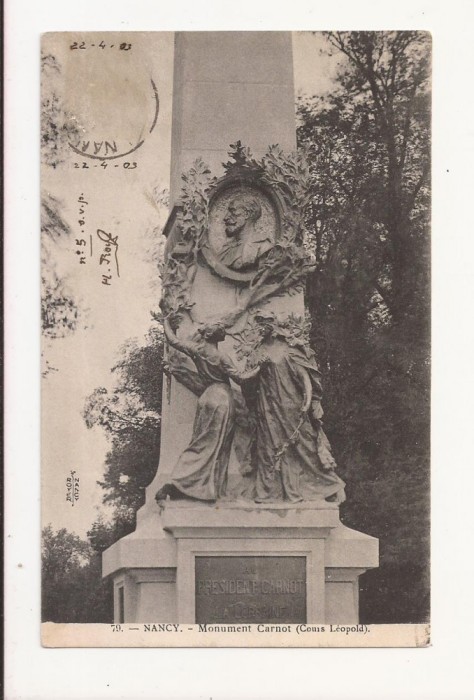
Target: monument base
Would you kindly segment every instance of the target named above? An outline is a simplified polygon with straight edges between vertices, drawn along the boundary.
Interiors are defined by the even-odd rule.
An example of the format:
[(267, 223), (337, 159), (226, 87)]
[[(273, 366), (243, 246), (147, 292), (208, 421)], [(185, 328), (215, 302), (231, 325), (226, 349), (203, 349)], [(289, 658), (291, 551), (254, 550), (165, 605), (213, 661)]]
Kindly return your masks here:
[(211, 623), (358, 623), (358, 578), (365, 570), (378, 567), (378, 540), (340, 524), (338, 506), (324, 501), (287, 504), (257, 505), (251, 501), (225, 502), (210, 505), (187, 501), (167, 501), (161, 509), (155, 504), (148, 504), (139, 511), (136, 531), (112, 545), (103, 555), (103, 575), (112, 577), (114, 582), (114, 622)]

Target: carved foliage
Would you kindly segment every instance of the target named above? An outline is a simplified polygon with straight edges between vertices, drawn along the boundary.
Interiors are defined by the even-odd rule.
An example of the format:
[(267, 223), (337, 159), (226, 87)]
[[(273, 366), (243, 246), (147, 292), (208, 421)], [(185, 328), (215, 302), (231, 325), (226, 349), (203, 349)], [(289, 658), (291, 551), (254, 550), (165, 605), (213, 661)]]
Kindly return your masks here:
[(178, 225), (180, 233), (180, 244), (171, 253), (165, 263), (160, 266), (160, 272), (162, 280), (162, 297), (160, 305), (165, 318), (169, 319), (173, 325), (179, 325), (180, 320), (184, 313), (190, 312), (193, 305), (190, 294), (196, 268), (196, 257), (202, 237), (208, 225), (209, 191), (214, 180), (211, 175), (209, 168), (199, 158), (188, 172), (182, 176), (183, 183), (178, 218)]
[[(258, 321), (258, 317), (262, 312), (261, 308), (252, 311), (249, 315), (245, 328), (239, 333), (232, 334), (234, 341), (234, 347), (238, 360), (246, 360), (246, 369), (250, 369), (257, 365), (263, 358), (261, 348), (264, 337), (263, 323)], [(266, 315), (264, 324), (267, 329), (271, 328), (270, 336), (283, 340), (291, 347), (299, 347), (310, 353), (309, 336), (311, 324), (308, 316), (303, 317), (292, 313), (284, 319), (278, 319), (272, 314)]]
[(309, 165), (306, 158), (306, 150), (300, 150), (295, 153), (287, 154), (277, 145), (271, 145), (261, 160), (254, 159), (249, 148), (243, 146), (239, 140), (235, 144), (231, 144), (231, 150), (229, 154), (231, 160), (224, 164), (224, 168), (227, 174), (232, 174), (236, 169), (251, 170), (260, 176), (262, 182), (275, 190), (283, 201), (284, 207), (283, 227), (281, 241), (289, 243), (296, 242), (301, 244), (304, 227), (304, 213), (310, 202), (310, 192), (311, 186)]
[[(273, 189), (282, 203), (282, 228), (278, 242), (260, 261), (254, 277), (250, 283), (251, 293), (248, 306), (252, 307), (262, 303), (268, 297), (301, 289), (305, 276), (313, 267), (302, 244), (304, 227), (304, 213), (309, 202), (310, 176), (304, 153), (285, 155), (277, 145), (271, 145), (262, 160), (255, 159), (249, 150), (239, 142), (232, 144), (229, 154), (231, 160), (223, 165), (227, 176), (237, 175), (243, 172), (251, 172), (255, 180)], [(202, 160), (197, 160), (189, 172), (184, 175), (178, 222), (180, 242), (168, 257), (161, 270), (163, 292), (161, 306), (164, 316), (177, 325), (183, 314), (190, 312), (193, 305), (190, 294), (196, 268), (197, 255), (209, 225), (209, 208), (210, 196), (217, 181)]]

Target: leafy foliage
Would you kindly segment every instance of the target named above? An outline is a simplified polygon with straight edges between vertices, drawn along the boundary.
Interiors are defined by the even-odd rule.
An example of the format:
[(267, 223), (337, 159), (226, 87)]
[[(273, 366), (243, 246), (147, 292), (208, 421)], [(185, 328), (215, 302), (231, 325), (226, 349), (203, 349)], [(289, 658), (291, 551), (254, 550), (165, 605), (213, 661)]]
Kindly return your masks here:
[(180, 198), (180, 203), (181, 209), (178, 220), (183, 240), (187, 241), (191, 241), (199, 247), (200, 241), (208, 225), (208, 210), (210, 189), (215, 181), (208, 167), (201, 159), (197, 159), (188, 172), (182, 175), (182, 186)]
[(308, 281), (306, 297), (312, 321), (311, 340), (324, 374), (326, 425), (340, 470), (347, 481), (347, 500), (342, 513), (346, 523), (380, 538), (381, 568), (365, 575), (361, 606), (368, 622), (413, 622), (425, 620), (428, 614), (429, 369), (429, 172), (430, 100), (429, 89), (430, 39), (421, 32), (330, 32), (326, 34), (329, 48), (345, 59), (338, 74), (336, 90), (320, 98), (301, 98), (298, 107), (299, 118), (298, 141), (307, 147), (312, 181), (312, 196), (307, 215), (308, 240), (317, 264)]
[[(42, 192), (41, 199), (41, 326), (43, 338), (48, 341), (64, 337), (77, 329), (85, 311), (74, 296), (64, 275), (60, 273), (58, 266), (61, 245), (71, 234), (71, 229), (62, 213), (63, 203), (48, 192)], [(58, 78), (61, 74), (61, 67), (55, 57), (45, 53), (41, 59), (42, 81), (41, 128), (41, 149), (42, 163), (55, 168), (64, 160), (64, 154), (68, 140), (78, 132), (77, 126), (66, 112), (55, 90)], [(54, 369), (47, 360), (46, 344), (43, 349), (43, 358), (44, 362), (43, 377)]]
[(100, 556), (88, 542), (62, 528), (56, 532), (50, 524), (42, 530), (42, 621), (46, 621), (66, 623), (109, 622), (113, 620), (113, 612), (111, 608), (111, 596), (110, 583), (101, 581), (101, 563)]
[(149, 331), (145, 344), (140, 345), (135, 341), (130, 341), (122, 348), (120, 361), (111, 369), (116, 377), (115, 387), (110, 391), (102, 387), (97, 389), (87, 399), (83, 414), (87, 427), (99, 426), (104, 429), (110, 440), (110, 449), (106, 457), (104, 479), (98, 483), (104, 490), (104, 503), (111, 505), (114, 510), (115, 529), (111, 536), (115, 533), (121, 536), (134, 530), (136, 510), (144, 503), (145, 489), (155, 474), (159, 459), (161, 407), (163, 375), (163, 332), (159, 326)]
[(184, 314), (191, 311), (193, 304), (190, 298), (190, 292), (196, 271), (196, 257), (203, 237), (208, 228), (209, 198), (210, 189), (215, 180), (211, 175), (209, 168), (201, 159), (197, 159), (188, 172), (182, 175), (182, 186), (177, 223), (180, 233), (179, 245), (175, 249), (159, 267), (162, 281), (162, 297), (160, 306), (166, 318), (172, 322), (178, 324)]
[[(259, 259), (259, 266), (251, 282), (252, 291), (247, 303), (247, 308), (258, 305), (270, 296), (295, 293), (303, 288), (304, 280), (308, 272), (313, 269), (312, 260), (304, 243), (305, 213), (311, 197), (311, 182), (309, 166), (303, 149), (294, 154), (286, 154), (276, 145), (271, 145), (261, 160), (255, 159), (249, 148), (238, 141), (230, 146), (229, 161), (223, 165), (226, 176), (251, 175), (253, 182), (271, 187), (282, 203), (282, 233), (275, 246)], [(164, 316), (174, 326), (178, 327), (184, 315), (191, 313), (193, 305), (190, 292), (196, 271), (197, 255), (205, 239), (209, 224), (209, 206), (213, 190), (218, 182), (203, 161), (198, 158), (190, 170), (182, 176), (183, 183), (178, 220), (180, 238), (161, 268), (163, 292), (160, 306)], [(243, 309), (218, 320), (226, 327), (231, 327)]]
[(428, 35), (418, 32), (349, 32), (345, 33), (327, 33), (329, 44), (347, 59), (338, 77), (338, 87), (330, 96), (300, 100), (299, 113), (302, 121), (298, 134), (299, 142), (307, 147), (312, 175), (312, 200), (307, 222), (314, 232), (315, 255), (319, 263), (339, 264), (341, 277), (356, 273), (367, 294), (377, 291), (381, 302), (393, 317), (405, 316), (416, 292), (422, 270), (426, 270), (429, 239), (430, 105), (429, 85), (430, 45)]
[(287, 245), (295, 241), (300, 243), (304, 228), (304, 213), (310, 201), (312, 184), (306, 148), (301, 148), (295, 153), (287, 154), (276, 144), (270, 145), (266, 153), (261, 160), (255, 159), (248, 147), (247, 148), (239, 141), (231, 145), (229, 155), (230, 159), (227, 163), (223, 164), (226, 174), (230, 174), (236, 168), (253, 172), (259, 176), (261, 182), (273, 188), (279, 195), (284, 205), (284, 215), (282, 225), (282, 242)]
[(62, 337), (76, 330), (79, 319), (79, 307), (67, 285), (66, 281), (58, 273), (56, 261), (56, 254), (61, 238), (70, 235), (70, 228), (61, 214), (61, 202), (49, 194), (43, 192), (41, 204), (41, 277), (42, 287), (41, 310), (42, 332), (45, 337), (50, 339)]
[(264, 323), (259, 322), (256, 318), (261, 311), (260, 309), (253, 309), (249, 314), (248, 320), (245, 326), (240, 332), (231, 334), (234, 341), (234, 347), (237, 359), (246, 361), (246, 370), (255, 367), (261, 357), (261, 347), (264, 339), (263, 326), (270, 332), (270, 337), (284, 339), (289, 347), (299, 346), (309, 349), (309, 336), (311, 325), (308, 313), (304, 318), (294, 313), (289, 314), (285, 319), (277, 319), (271, 312), (267, 313)]
[(145, 488), (154, 476), (157, 467), (159, 454), (161, 404), (163, 373), (163, 333), (160, 327), (150, 330), (144, 345), (129, 340), (122, 349), (120, 359), (112, 369), (117, 379), (114, 389), (110, 390), (100, 387), (87, 399), (84, 410), (84, 419), (88, 427), (100, 426), (110, 438), (110, 449), (106, 457), (105, 473), (100, 485), (104, 491), (103, 502), (109, 507), (97, 516), (88, 533), (87, 541), (64, 529), (54, 532), (50, 525), (43, 529), (42, 550), (43, 575), (42, 621), (64, 622), (111, 622), (113, 618), (111, 582), (101, 580), (101, 554), (111, 544), (135, 529), (135, 514), (144, 501)]
[(69, 142), (76, 142), (80, 136), (80, 129), (75, 118), (65, 108), (61, 96), (57, 93), (57, 88), (61, 83), (61, 66), (57, 59), (51, 54), (43, 54), (41, 58), (42, 89), (41, 112), (41, 153), (42, 163), (54, 168), (64, 162)]

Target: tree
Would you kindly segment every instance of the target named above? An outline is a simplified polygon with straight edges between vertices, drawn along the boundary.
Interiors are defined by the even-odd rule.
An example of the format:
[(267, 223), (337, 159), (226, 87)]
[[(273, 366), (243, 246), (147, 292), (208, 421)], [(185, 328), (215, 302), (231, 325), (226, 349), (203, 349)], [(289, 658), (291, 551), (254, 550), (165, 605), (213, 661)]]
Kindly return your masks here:
[(63, 528), (56, 531), (49, 525), (42, 530), (42, 621), (67, 623), (110, 622), (113, 618), (110, 583), (101, 581), (101, 565), (100, 554), (94, 551), (90, 543)]
[[(80, 307), (63, 275), (58, 272), (58, 259), (62, 243), (71, 236), (71, 229), (62, 213), (63, 203), (45, 190), (41, 196), (41, 279), (42, 289), (41, 318), (43, 338), (48, 341), (63, 337), (75, 331), (84, 312)], [(62, 98), (57, 92), (57, 88), (62, 82), (62, 69), (56, 58), (50, 54), (42, 54), (41, 61), (42, 83), (41, 118), (41, 158), (43, 166), (56, 169), (65, 159), (69, 148), (68, 143), (76, 138), (79, 133), (77, 122), (68, 112), (64, 106)], [(46, 342), (42, 353), (45, 364), (43, 376), (47, 375), (52, 369), (46, 357)]]
[(78, 325), (80, 313), (78, 305), (68, 288), (67, 283), (58, 273), (56, 267), (56, 252), (62, 238), (70, 236), (71, 230), (61, 214), (61, 202), (48, 193), (43, 193), (41, 204), (41, 265), (42, 299), (41, 315), (42, 325), (42, 332), (45, 338), (52, 339), (64, 336), (75, 331)]
[(65, 154), (69, 149), (69, 143), (77, 141), (80, 136), (81, 131), (75, 116), (71, 115), (65, 107), (62, 97), (58, 92), (58, 87), (64, 87), (64, 79), (62, 75), (62, 68), (56, 57), (51, 54), (43, 53), (41, 57), (42, 96), (41, 103), (41, 151), (42, 163), (56, 169), (65, 159)]
[(129, 341), (122, 348), (120, 361), (111, 369), (117, 379), (115, 387), (110, 391), (102, 387), (98, 388), (87, 399), (83, 414), (87, 427), (101, 426), (106, 432), (110, 440), (111, 447), (106, 457), (104, 479), (98, 483), (104, 490), (104, 503), (114, 507), (114, 526), (104, 532), (103, 523), (96, 522), (91, 532), (104, 538), (112, 537), (112, 541), (134, 530), (136, 510), (144, 503), (145, 489), (155, 475), (159, 459), (161, 404), (162, 397), (164, 349), (163, 332), (159, 326), (149, 331), (145, 344), (140, 345), (135, 341)]
[(319, 98), (300, 98), (298, 141), (308, 149), (313, 180), (313, 195), (308, 216), (308, 245), (314, 252), (318, 267), (308, 280), (307, 299), (312, 322), (312, 340), (324, 374), (326, 423), (339, 465), (348, 483), (348, 502), (343, 508), (343, 518), (349, 523), (381, 538), (381, 568), (366, 575), (361, 598), (362, 610), (370, 621), (423, 621), (427, 614), (429, 403), (429, 183), (430, 105), (429, 94), (430, 36), (419, 32), (327, 32), (328, 48), (343, 59), (334, 91)]
[[(376, 247), (379, 254), (366, 269), (373, 274), (370, 280), (373, 290), (378, 292), (393, 318), (405, 317), (415, 291), (417, 276), (413, 274), (413, 254), (427, 253), (429, 216), (430, 134), (430, 40), (427, 34), (419, 32), (327, 32), (329, 47), (345, 56), (346, 60), (338, 75), (336, 88), (332, 94), (308, 101), (300, 101), (300, 112), (303, 122), (299, 130), (299, 143), (309, 143), (313, 157), (315, 193), (311, 215), (318, 260), (328, 255), (336, 243), (343, 246), (352, 226), (368, 231), (370, 253)], [(358, 221), (347, 220), (348, 211), (358, 214)]]
[(62, 205), (60, 201), (48, 193), (43, 193), (41, 201), (41, 329), (43, 340), (42, 356), (43, 364), (42, 374), (45, 378), (52, 370), (57, 371), (50, 363), (47, 356), (50, 343), (73, 333), (79, 328), (86, 315), (85, 310), (75, 297), (68, 283), (67, 276), (61, 275), (58, 270), (58, 260), (61, 254), (60, 249), (64, 242), (71, 234), (71, 230), (61, 213)]

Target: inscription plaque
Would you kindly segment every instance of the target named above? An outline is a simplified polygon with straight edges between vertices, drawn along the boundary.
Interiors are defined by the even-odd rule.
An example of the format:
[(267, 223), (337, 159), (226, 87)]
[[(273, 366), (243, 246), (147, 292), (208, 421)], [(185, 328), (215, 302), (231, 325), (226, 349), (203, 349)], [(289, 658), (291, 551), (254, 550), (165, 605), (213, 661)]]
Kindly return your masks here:
[(239, 622), (254, 623), (306, 623), (306, 556), (197, 556), (195, 560), (195, 571), (196, 623), (210, 623), (214, 622), (227, 623)]

